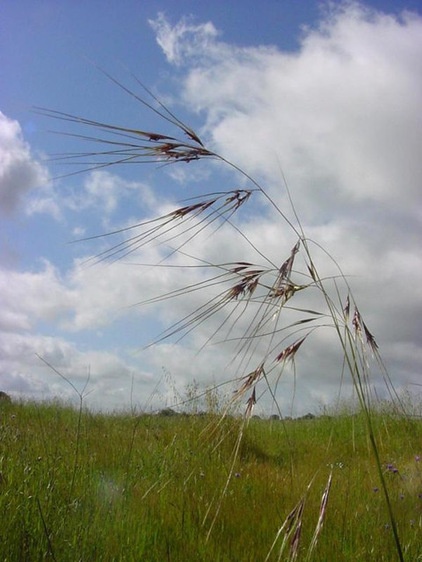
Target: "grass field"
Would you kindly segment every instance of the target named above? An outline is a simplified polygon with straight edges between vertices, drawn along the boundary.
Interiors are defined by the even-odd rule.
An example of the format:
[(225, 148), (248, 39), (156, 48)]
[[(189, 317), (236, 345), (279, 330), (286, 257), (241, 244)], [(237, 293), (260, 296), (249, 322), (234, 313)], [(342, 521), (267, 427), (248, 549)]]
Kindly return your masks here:
[[(340, 265), (330, 253), (306, 234), (283, 174), (280, 188), (289, 204), (288, 215), (281, 198), (210, 147), (137, 79), (135, 92), (102, 70), (107, 79), (156, 116), (160, 126), (154, 131), (100, 122), (54, 110), (38, 108), (38, 112), (71, 128), (64, 133), (81, 141), (81, 150), (62, 157), (82, 172), (125, 163), (169, 165), (203, 160), (213, 161), (237, 175), (243, 188), (222, 188), (210, 193), (207, 188), (171, 211), (140, 218), (140, 222), (80, 240), (105, 242), (88, 260), (90, 264), (113, 263), (130, 255), (140, 267), (152, 267), (145, 247), (160, 248), (156, 266), (169, 268), (171, 283), (157, 295), (136, 304), (166, 306), (173, 299), (196, 297), (184, 308), (181, 318), (163, 329), (154, 343), (176, 338), (177, 342), (199, 329), (205, 346), (224, 342), (234, 347), (229, 355), (233, 371), (231, 403), (242, 404), (245, 418), (214, 415), (100, 415), (59, 405), (6, 404), (2, 407), (1, 510), (8, 515), (0, 530), (0, 559), (7, 561), (42, 560), (72, 561), (110, 560), (202, 562), (388, 561), (415, 562), (422, 559), (422, 420), (406, 414), (379, 352), (377, 341), (368, 327)], [(278, 383), (285, 369), (296, 369), (295, 358), (302, 353), (302, 344), (331, 329), (341, 355), (339, 384), (349, 378), (360, 414), (340, 412), (311, 419), (277, 421), (249, 418), (263, 390), (275, 400)], [(262, 204), (291, 242), (274, 262), (232, 218), (252, 200), (251, 217)], [(238, 257), (206, 255), (204, 241), (217, 232), (241, 241)], [(391, 398), (390, 406), (376, 404), (372, 373), (373, 366), (386, 385), (381, 394)], [(83, 393), (43, 357), (38, 357), (73, 388), (83, 405)], [(194, 277), (181, 276), (182, 283), (172, 282), (175, 269)], [(325, 343), (314, 348), (317, 353), (325, 353)], [(313, 254), (324, 264), (321, 271)]]
[[(253, 418), (245, 427), (241, 418), (193, 415), (168, 416), (119, 414), (107, 415), (74, 410), (60, 404), (35, 404), (0, 404), (0, 510), (3, 515), (0, 530), (0, 560), (7, 562), (48, 560), (67, 561), (241, 561), (292, 560), (292, 541), (297, 540), (297, 560), (329, 561), (394, 561), (397, 555), (387, 512), (362, 415), (323, 416), (310, 420), (272, 421)], [(373, 415), (373, 425), (405, 559), (410, 562), (422, 559), (422, 421), (396, 415), (389, 410)], [(330, 473), (332, 479), (317, 544), (309, 551)], [(284, 552), (279, 556), (283, 537), (287, 537)]]

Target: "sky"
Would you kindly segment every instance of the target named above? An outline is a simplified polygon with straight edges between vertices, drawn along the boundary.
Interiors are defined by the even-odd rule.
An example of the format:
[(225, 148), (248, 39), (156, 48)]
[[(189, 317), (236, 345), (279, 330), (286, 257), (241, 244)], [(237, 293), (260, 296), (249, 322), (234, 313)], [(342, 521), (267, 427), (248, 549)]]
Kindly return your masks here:
[[(422, 362), (422, 256), (420, 250), (422, 211), (422, 10), (418, 1), (329, 2), (281, 0), (249, 1), (90, 1), (3, 1), (0, 28), (1, 85), (0, 101), (0, 389), (17, 399), (46, 400), (58, 399), (105, 411), (161, 408), (254, 371), (269, 349), (274, 360), (268, 376), (282, 415), (319, 412), (339, 399), (352, 397), (352, 380), (343, 370), (341, 350), (319, 292), (312, 286), (295, 294), (290, 306), (320, 312), (308, 323), (287, 327), (307, 314), (293, 310), (268, 317), (261, 331), (275, 333), (275, 337), (252, 338), (248, 328), (258, 308), (236, 301), (207, 318), (206, 306), (234, 284), (206, 265), (249, 262), (273, 275), (290, 254), (297, 241), (298, 217), (317, 268), (339, 308), (346, 300), (349, 286), (364, 321), (376, 339), (383, 362), (399, 393), (420, 397)], [(56, 156), (91, 153), (103, 148), (81, 137), (99, 135), (98, 130), (49, 117), (33, 109), (39, 107), (114, 125), (180, 137), (183, 133), (156, 113), (157, 99), (199, 135), (206, 147), (234, 165), (212, 159), (168, 165), (146, 163), (93, 167), (93, 156), (70, 159)], [(147, 222), (202, 200), (200, 195), (254, 187), (247, 175), (262, 187), (225, 222), (218, 218), (205, 229), (200, 216), (191, 216), (185, 235), (178, 224), (158, 238), (154, 229), (147, 245), (124, 246), (161, 223)], [(295, 359), (281, 372), (274, 365), (275, 355), (308, 333)], [(310, 284), (301, 247), (292, 276), (297, 284)], [(387, 396), (382, 371), (369, 355), (377, 396)], [(275, 407), (263, 385), (255, 412), (269, 415)], [(130, 252), (94, 259), (119, 243)], [(156, 298), (196, 284), (204, 290), (189, 290), (173, 299)], [(199, 310), (194, 330), (177, 330)], [(219, 386), (221, 396), (231, 396), (232, 386)], [(135, 96), (148, 100), (151, 107), (142, 104)], [(121, 230), (142, 223), (138, 229)], [(117, 231), (115, 236), (96, 236)]]

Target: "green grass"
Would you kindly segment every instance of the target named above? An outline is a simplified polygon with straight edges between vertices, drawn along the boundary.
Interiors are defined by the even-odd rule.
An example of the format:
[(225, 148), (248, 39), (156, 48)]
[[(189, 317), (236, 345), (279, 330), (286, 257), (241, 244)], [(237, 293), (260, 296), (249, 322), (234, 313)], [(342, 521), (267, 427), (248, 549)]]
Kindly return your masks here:
[[(233, 453), (242, 424), (242, 419), (205, 416), (102, 415), (83, 411), (79, 424), (79, 413), (60, 404), (0, 404), (0, 510), (3, 515), (0, 527), (0, 560), (13, 562), (31, 560), (94, 561), (264, 561), (280, 527), (312, 481), (305, 500), (298, 560), (306, 560), (309, 545), (317, 522), (322, 494), (331, 470), (333, 477), (324, 526), (309, 560), (322, 561), (394, 561), (397, 554), (375, 464), (362, 415), (323, 416), (312, 420), (272, 421), (252, 419), (246, 429), (234, 462)], [(422, 422), (385, 411), (374, 415), (372, 420), (405, 559), (410, 562), (422, 560), (420, 551), (422, 522), (422, 462), (416, 457), (421, 454)], [(268, 560), (278, 560), (278, 543)]]
[[(361, 414), (277, 423), (253, 420), (246, 428), (238, 418), (218, 422), (218, 417), (102, 417), (51, 406), (52, 413), (36, 408), (18, 434), (27, 443), (12, 462), (4, 454), (4, 486), (9, 485), (11, 467), (20, 466), (13, 493), (8, 489), (6, 508), (19, 515), (10, 523), (13, 540), (3, 542), (17, 547), (6, 559), (107, 560), (235, 560), (331, 561), (346, 560), (415, 562), (419, 557), (417, 535), (421, 529), (420, 431), (420, 422), (408, 418), (379, 352), (378, 345), (355, 300), (349, 282), (335, 258), (319, 242), (308, 237), (295, 208), (294, 199), (281, 171), (281, 190), (290, 202), (287, 216), (283, 204), (245, 170), (207, 147), (197, 134), (133, 76), (139, 95), (102, 70), (110, 81), (159, 119), (160, 132), (99, 122), (55, 110), (38, 108), (37, 112), (71, 126), (65, 134), (81, 141), (81, 150), (62, 157), (77, 166), (70, 174), (122, 164), (177, 164), (212, 159), (235, 173), (245, 187), (208, 193), (208, 187), (163, 216), (145, 216), (135, 224), (109, 232), (89, 236), (84, 241), (106, 239), (111, 243), (87, 260), (93, 264), (113, 262), (131, 255), (142, 268), (152, 266), (143, 251), (149, 244), (164, 251), (156, 265), (198, 273), (191, 278), (181, 275), (187, 284), (171, 284), (167, 291), (137, 305), (163, 304), (198, 292), (192, 309), (158, 335), (155, 344), (176, 337), (177, 342), (200, 328), (208, 345), (224, 342), (233, 348), (227, 382), (235, 384), (230, 405), (241, 404), (248, 419), (258, 398), (267, 391), (276, 402), (278, 383), (286, 368), (296, 373), (295, 359), (317, 331), (332, 329), (342, 353), (339, 384), (348, 376)], [(280, 234), (286, 230), (293, 245), (281, 249), (280, 260), (274, 263), (234, 219), (251, 200), (268, 208), (268, 217), (278, 221)], [(214, 256), (196, 255), (202, 239), (221, 228), (221, 234), (240, 237), (239, 256), (233, 261), (214, 262)], [(373, 368), (384, 381), (391, 404), (380, 410), (373, 384)], [(84, 393), (43, 358), (44, 363), (71, 386), (83, 404)], [(332, 262), (320, 272), (316, 257)], [(39, 452), (27, 459), (35, 441)], [(197, 390), (193, 381), (189, 392), (194, 399)]]

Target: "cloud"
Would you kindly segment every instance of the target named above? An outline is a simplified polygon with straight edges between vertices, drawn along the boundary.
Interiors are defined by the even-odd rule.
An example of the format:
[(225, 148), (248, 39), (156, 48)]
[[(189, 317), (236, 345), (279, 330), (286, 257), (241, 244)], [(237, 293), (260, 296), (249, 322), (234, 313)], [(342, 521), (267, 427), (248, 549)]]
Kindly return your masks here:
[[(419, 196), (419, 180), (422, 170), (419, 154), (422, 132), (422, 119), (417, 109), (421, 103), (421, 78), (418, 69), (418, 56), (422, 49), (421, 18), (408, 16), (401, 23), (392, 16), (373, 14), (369, 18), (366, 10), (353, 6), (334, 13), (316, 29), (303, 37), (300, 53), (286, 53), (260, 49), (232, 49), (230, 56), (226, 56), (227, 45), (223, 45), (220, 58), (198, 64), (186, 72), (184, 95), (187, 103), (208, 116), (207, 130), (216, 149), (254, 174), (280, 184), (280, 164), (285, 172), (292, 187), (295, 199), (299, 197), (304, 211), (312, 216), (321, 213), (321, 198), (326, 197), (324, 208), (338, 212), (350, 202), (402, 203), (411, 208)], [(406, 185), (406, 201), (402, 201), (403, 185)], [(209, 45), (204, 44), (202, 54), (206, 54)]]
[(34, 327), (35, 323), (40, 320), (45, 321), (57, 321), (67, 313), (72, 301), (72, 293), (63, 286), (58, 272), (50, 263), (44, 262), (42, 269), (36, 272), (25, 271), (23, 272), (7, 269), (0, 270), (0, 304), (3, 312), (1, 326), (4, 331), (28, 330)]
[(139, 200), (144, 197), (144, 192), (148, 198), (149, 189), (147, 185), (141, 182), (137, 182), (125, 180), (117, 175), (106, 171), (96, 170), (89, 173), (85, 178), (82, 186), (76, 191), (71, 192), (67, 197), (63, 198), (62, 203), (63, 207), (76, 211), (93, 210), (99, 211), (107, 216), (112, 214), (123, 201), (135, 193)]
[(49, 262), (45, 261), (37, 271), (0, 270), (0, 304), (2, 311), (0, 327), (3, 332), (29, 331), (35, 329), (39, 323), (49, 324), (68, 331), (94, 330), (108, 325), (114, 320), (127, 312), (127, 308), (140, 300), (140, 293), (146, 298), (153, 288), (157, 286), (158, 272), (151, 277), (147, 274), (139, 275), (139, 270), (118, 262), (114, 266), (100, 265), (91, 268), (80, 260), (76, 260), (73, 266), (63, 275)]
[(38, 162), (34, 158), (27, 143), (23, 140), (21, 128), (18, 122), (9, 118), (0, 112), (0, 210), (4, 215), (9, 215), (16, 211), (22, 203), (25, 196), (32, 190), (44, 185), (48, 180), (48, 174), (45, 168)]
[[(153, 24), (159, 42), (169, 62), (177, 67), (183, 102), (206, 120), (201, 134), (213, 148), (260, 181), (276, 204), (294, 222), (283, 179), (284, 174), (319, 271), (325, 276), (339, 275), (337, 265), (320, 247), (324, 247), (340, 265), (351, 286), (366, 323), (376, 337), (386, 364), (398, 388), (417, 382), (422, 366), (421, 215), (420, 196), (422, 130), (420, 113), (422, 90), (419, 62), (422, 51), (422, 20), (411, 13), (396, 18), (349, 3), (327, 12), (318, 25), (303, 32), (300, 49), (294, 53), (271, 47), (239, 48), (221, 40), (213, 24), (184, 19), (172, 26), (161, 14)], [(204, 265), (241, 260), (277, 269), (289, 255), (297, 235), (259, 192), (254, 192), (249, 203), (228, 222), (217, 229), (217, 223), (191, 238), (202, 226), (193, 218), (185, 235), (173, 224), (160, 246), (156, 231), (152, 231), (150, 246), (142, 246), (144, 230), (133, 230), (87, 243), (78, 258), (60, 270), (47, 260), (31, 271), (4, 271), (0, 277), (1, 329), (0, 374), (6, 390), (37, 396), (74, 396), (75, 392), (49, 369), (33, 360), (37, 352), (82, 389), (90, 368), (93, 405), (129, 404), (133, 376), (137, 395), (146, 400), (155, 391), (162, 401), (171, 400), (171, 389), (165, 386), (153, 391), (164, 370), (181, 391), (195, 379), (204, 386), (230, 380), (255, 368), (261, 357), (255, 338), (239, 352), (239, 342), (256, 310), (244, 311), (241, 302), (234, 303), (229, 313), (208, 316), (206, 304), (230, 286), (210, 282), (202, 292), (190, 290), (181, 297), (143, 308), (131, 305), (204, 281), (211, 273)], [(342, 358), (332, 328), (322, 327), (307, 339), (293, 364), (281, 376), (278, 383), (280, 406), (286, 415), (294, 404), (300, 414), (335, 400), (342, 383), (344, 397), (352, 393), (350, 380), (342, 380)], [(56, 201), (61, 211), (96, 212), (107, 227), (122, 228), (134, 222), (169, 212), (174, 206), (153, 193), (149, 186), (129, 181), (102, 169), (86, 175), (78, 193), (66, 188)], [(174, 182), (195, 181), (209, 191), (247, 184), (246, 179), (222, 174), (216, 166), (196, 171), (193, 164), (169, 170)], [(169, 325), (196, 317), (198, 327), (181, 339), (183, 322), (174, 326), (175, 334), (139, 355), (130, 355)], [(133, 252), (113, 264), (85, 262), (88, 257), (127, 240)], [(320, 310), (324, 302), (316, 291), (298, 292), (297, 307)], [(279, 339), (270, 343), (274, 355), (290, 342), (285, 327), (298, 316), (281, 317)], [(382, 372), (375, 371), (374, 382), (380, 395), (383, 391)], [(299, 255), (294, 274), (301, 283), (304, 266)], [(268, 331), (275, 323), (276, 315), (267, 319)], [(274, 382), (279, 374), (275, 368), (270, 379)], [(304, 334), (299, 325), (295, 338)], [(348, 292), (342, 285), (341, 298)], [(212, 188), (213, 173), (218, 175)]]
[(75, 191), (65, 184), (55, 185), (49, 181), (49, 175), (46, 167), (36, 160), (31, 151), (30, 145), (23, 139), (22, 130), (18, 122), (9, 118), (0, 112), (0, 210), (3, 214), (10, 215), (22, 207), (29, 216), (41, 213), (50, 215), (57, 220), (62, 220), (66, 211), (83, 211), (95, 209), (109, 217), (130, 194), (135, 193), (141, 202), (147, 197), (150, 190), (147, 185), (141, 182), (129, 181), (109, 172), (101, 170), (94, 170), (86, 176), (82, 187)]
[(79, 406), (79, 396), (83, 394), (85, 406), (101, 409), (120, 409), (132, 406), (143, 407), (148, 400), (152, 375), (127, 362), (116, 354), (95, 350), (81, 351), (73, 344), (63, 338), (29, 334), (3, 333), (0, 337), (0, 374), (1, 388), (15, 397), (26, 398), (34, 400), (54, 400), (58, 398)]
[[(109, 325), (117, 316), (125, 302), (122, 296), (127, 289), (127, 302), (131, 304), (139, 295), (136, 290), (135, 271), (127, 286), (122, 287), (116, 276), (123, 268), (104, 270), (101, 275), (97, 268), (95, 277), (83, 278), (81, 271), (93, 271), (82, 267), (77, 261), (66, 275), (61, 275), (51, 263), (44, 261), (37, 271), (0, 270), (0, 304), (2, 311), (0, 322), (0, 387), (14, 396), (38, 400), (49, 400), (58, 398), (78, 404), (78, 392), (82, 392), (87, 381), (85, 405), (99, 409), (126, 409), (133, 405), (143, 406), (148, 400), (149, 394), (156, 383), (148, 369), (140, 369), (132, 353), (128, 351), (129, 359), (124, 358), (125, 352), (133, 343), (120, 344), (118, 353), (102, 350), (101, 337), (87, 336), (75, 344), (69, 338), (69, 333), (85, 332)], [(50, 365), (44, 364), (40, 357)]]
[[(345, 3), (339, 6), (331, 4), (318, 25), (303, 32), (300, 48), (297, 52), (284, 52), (273, 47), (240, 48), (220, 41), (218, 33), (205, 34), (201, 26), (190, 24), (189, 33), (184, 32), (185, 22), (171, 26), (161, 15), (156, 24), (157, 36), (169, 61), (182, 69), (179, 75), (185, 105), (206, 118), (201, 135), (212, 148), (262, 182), (270, 196), (294, 223), (282, 175), (286, 177), (294, 204), (306, 233), (317, 244), (310, 243), (321, 272), (327, 275), (339, 274), (334, 264), (319, 248), (321, 244), (335, 258), (348, 278), (358, 302), (386, 355), (395, 380), (400, 385), (416, 379), (422, 366), (417, 359), (422, 348), (420, 319), (422, 310), (420, 284), (422, 265), (420, 257), (422, 161), (420, 157), (422, 142), (422, 77), (419, 69), (422, 52), (422, 17), (408, 12), (395, 16), (372, 10), (356, 3)], [(257, 205), (255, 222), (239, 217), (237, 223), (257, 247), (281, 263), (290, 247), (292, 232), (279, 215)], [(333, 362), (318, 379), (327, 395), (335, 393), (335, 368)], [(313, 372), (316, 359), (322, 361), (317, 345), (308, 344), (312, 353), (302, 372), (308, 375)], [(222, 261), (228, 251), (216, 236), (211, 244)], [(405, 367), (403, 359), (410, 348), (414, 350)]]
[(169, 62), (178, 65), (185, 61), (187, 57), (193, 57), (203, 53), (208, 48), (212, 48), (214, 44), (214, 40), (218, 34), (217, 30), (211, 22), (200, 24), (194, 24), (192, 20), (188, 18), (182, 18), (176, 25), (171, 26), (162, 12), (155, 20), (149, 20), (150, 24), (156, 33), (156, 39)]

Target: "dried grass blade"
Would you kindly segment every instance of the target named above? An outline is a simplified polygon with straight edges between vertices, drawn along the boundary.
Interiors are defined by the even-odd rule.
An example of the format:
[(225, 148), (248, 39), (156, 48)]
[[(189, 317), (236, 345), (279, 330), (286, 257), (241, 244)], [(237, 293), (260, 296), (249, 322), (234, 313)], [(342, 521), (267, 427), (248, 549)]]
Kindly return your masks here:
[[(282, 533), (284, 533), (283, 540), (279, 551), (278, 560), (280, 560), (289, 539), (296, 531), (299, 523), (301, 525), (302, 516), (305, 503), (305, 499), (303, 496), (298, 503), (287, 516), (281, 526), (278, 530), (274, 540), (266, 557), (264, 562), (268, 562), (269, 559)], [(300, 539), (300, 533), (296, 538)], [(291, 543), (293, 545), (293, 538)], [(291, 557), (291, 552), (289, 558)]]
[(306, 339), (308, 334), (302, 338), (298, 340), (284, 349), (283, 349), (281, 353), (279, 353), (275, 360), (278, 362), (282, 361), (293, 360), (298, 350)]
[(328, 501), (332, 480), (332, 472), (331, 472), (328, 479), (327, 484), (324, 491), (322, 495), (319, 513), (319, 517), (309, 549), (307, 559), (310, 560), (310, 557), (317, 543), (325, 519)]

